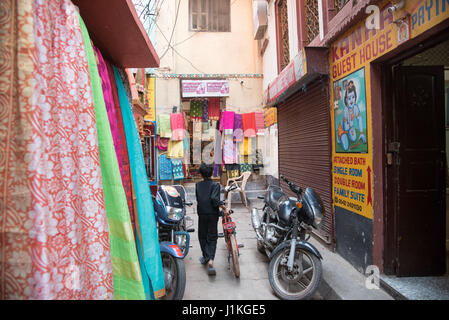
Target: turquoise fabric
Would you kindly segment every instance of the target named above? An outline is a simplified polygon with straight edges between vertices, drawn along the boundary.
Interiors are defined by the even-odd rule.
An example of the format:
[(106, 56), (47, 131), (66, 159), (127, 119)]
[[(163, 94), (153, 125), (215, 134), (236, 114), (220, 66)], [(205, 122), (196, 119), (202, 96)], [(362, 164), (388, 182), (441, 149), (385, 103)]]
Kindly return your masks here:
[(142, 149), (137, 127), (134, 118), (126, 93), (124, 85), (120, 77), (118, 70), (114, 67), (115, 76), (127, 143), (133, 183), (136, 197), (139, 229), (137, 233), (139, 243), (138, 250), (141, 261), (142, 276), (146, 295), (151, 298), (164, 296), (165, 292), (165, 287), (164, 278), (154, 210)]

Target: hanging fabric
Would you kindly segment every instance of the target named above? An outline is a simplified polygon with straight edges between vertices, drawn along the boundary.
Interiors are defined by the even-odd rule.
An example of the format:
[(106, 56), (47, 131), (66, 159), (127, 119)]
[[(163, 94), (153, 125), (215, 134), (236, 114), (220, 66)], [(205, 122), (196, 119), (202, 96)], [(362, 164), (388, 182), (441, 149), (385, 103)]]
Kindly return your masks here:
[(233, 142), (233, 136), (231, 135), (224, 135), (223, 140), (223, 159), (225, 164), (234, 164), (235, 162), (235, 145)]
[(157, 119), (157, 125), (156, 134), (163, 138), (172, 138), (170, 114), (158, 114)]
[(168, 144), (170, 140), (169, 138), (161, 138), (158, 134), (156, 137), (156, 147), (161, 151), (167, 151), (168, 148)]
[(168, 146), (167, 149), (167, 157), (170, 158), (183, 158), (184, 154), (184, 145), (183, 141), (177, 141), (169, 140)]
[(209, 120), (219, 120), (220, 116), (220, 98), (216, 97), (211, 97), (213, 98), (208, 98), (208, 116)]
[(114, 67), (115, 74), (126, 137), (129, 153), (133, 184), (136, 197), (138, 222), (136, 220), (139, 258), (145, 292), (147, 298), (157, 298), (165, 295), (165, 288), (163, 272), (153, 204), (141, 146), (137, 128), (132, 111), (128, 102), (124, 86), (117, 69)]
[(184, 139), (185, 134), (184, 123), (184, 118), (182, 113), (171, 113), (170, 115), (171, 135), (171, 139), (175, 141), (179, 141)]
[(193, 127), (192, 151), (193, 153), (193, 164), (200, 164), (201, 162), (201, 145), (202, 129), (202, 125), (201, 121), (195, 121), (192, 123)]
[(134, 210), (135, 210), (133, 201), (132, 188), (132, 182), (130, 165), (129, 161), (127, 144), (126, 139), (118, 94), (113, 67), (108, 61), (105, 61), (108, 69), (109, 82), (111, 86), (114, 103), (115, 114), (119, 137), (119, 150), (116, 149), (117, 158), (120, 165), (119, 165), (123, 187), (127, 198), (128, 208), (130, 213), (130, 217), (133, 228), (135, 231)]
[(234, 119), (234, 131), (233, 133), (235, 142), (239, 142), (243, 141), (243, 130), (242, 115), (240, 114), (235, 114)]
[(100, 161), (107, 218), (110, 232), (111, 256), (113, 273), (114, 299), (144, 299), (145, 297), (141, 274), (139, 268), (136, 245), (131, 223), (127, 201), (121, 179), (120, 172), (116, 155), (102, 88), (101, 80), (96, 63), (94, 52), (88, 32), (80, 15), (79, 20), (83, 36), (88, 63), (94, 102), (99, 146)]
[(202, 100), (198, 100), (194, 99), (196, 100), (191, 100), (190, 105), (190, 115), (191, 121), (202, 120), (203, 112), (203, 104)]
[(168, 159), (166, 154), (161, 154), (159, 157), (159, 179), (162, 180), (172, 180), (172, 163), (170, 159)]
[(224, 134), (233, 134), (235, 112), (231, 111), (223, 111), (221, 119), (222, 127)]
[(182, 160), (180, 159), (172, 159), (171, 162), (172, 162), (173, 178), (175, 181), (184, 179), (183, 166)]
[(255, 116), (256, 134), (259, 135), (263, 135), (264, 133), (264, 113), (262, 112), (255, 112)]
[(252, 113), (248, 113), (242, 114), (242, 118), (243, 126), (244, 137), (251, 137), (256, 136), (256, 125), (255, 114), (253, 111)]
[(208, 109), (208, 100), (206, 99), (203, 100), (202, 111), (202, 120), (203, 122), (207, 122), (209, 120)]
[(0, 251), (2, 255), (0, 262), (0, 299), (111, 299), (113, 294), (109, 233), (104, 203), (95, 120), (95, 113), (90, 86), (88, 68), (76, 9), (70, 1), (52, 1), (6, 0), (1, 2), (2, 12), (7, 14), (1, 15), (0, 49), (2, 53), (0, 79), (1, 96), (0, 103), (0, 151), (2, 155), (0, 163), (0, 179), (2, 206), (0, 213)]

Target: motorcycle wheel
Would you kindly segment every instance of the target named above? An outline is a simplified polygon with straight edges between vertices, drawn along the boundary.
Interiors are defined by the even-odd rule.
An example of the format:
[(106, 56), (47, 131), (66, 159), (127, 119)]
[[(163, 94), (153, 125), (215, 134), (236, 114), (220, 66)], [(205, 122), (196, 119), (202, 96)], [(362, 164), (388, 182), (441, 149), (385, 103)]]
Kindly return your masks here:
[[(318, 288), (322, 277), (322, 265), (320, 259), (311, 253), (296, 247), (294, 265), (292, 271), (288, 271), (287, 262), (289, 254), (290, 248), (285, 249), (280, 251), (271, 259), (269, 266), (269, 279), (270, 285), (277, 296), (284, 300), (306, 300), (311, 298)], [(300, 260), (300, 256), (303, 258)]]
[(162, 251), (161, 255), (164, 274), (165, 287), (166, 293), (161, 300), (181, 300), (184, 294), (186, 282), (186, 275), (184, 262), (182, 259), (178, 259)]
[(238, 250), (236, 238), (234, 234), (232, 234), (231, 236), (230, 234), (229, 240), (231, 247), (231, 254), (233, 270), (234, 274), (237, 278), (240, 276), (240, 272), (238, 255)]

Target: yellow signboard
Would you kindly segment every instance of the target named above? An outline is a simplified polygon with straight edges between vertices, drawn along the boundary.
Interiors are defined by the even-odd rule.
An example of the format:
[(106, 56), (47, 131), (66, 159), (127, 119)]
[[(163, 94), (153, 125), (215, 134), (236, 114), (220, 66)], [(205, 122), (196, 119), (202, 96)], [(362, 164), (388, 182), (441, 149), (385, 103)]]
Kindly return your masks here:
[(371, 62), (400, 46), (445, 20), (449, 19), (449, 0), (419, 0), (417, 1), (405, 1), (405, 7), (392, 12), (387, 9), (392, 6), (392, 1), (387, 1), (380, 5), (376, 16), (367, 17), (378, 23), (369, 25), (365, 19), (345, 33), (331, 45), (330, 52), (331, 99), (332, 155), (333, 204), (370, 219), (373, 219), (373, 164), (371, 92)]
[(146, 120), (152, 121), (156, 121), (155, 99), (155, 78), (150, 76), (147, 80), (148, 84), (147, 91), (148, 107), (148, 111), (144, 118)]

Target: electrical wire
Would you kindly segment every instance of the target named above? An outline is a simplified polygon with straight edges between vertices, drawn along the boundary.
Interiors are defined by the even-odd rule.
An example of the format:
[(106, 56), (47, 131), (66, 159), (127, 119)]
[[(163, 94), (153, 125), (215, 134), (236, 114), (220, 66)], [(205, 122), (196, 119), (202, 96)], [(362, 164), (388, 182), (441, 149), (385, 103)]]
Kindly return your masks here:
[(175, 19), (171, 34), (170, 39), (168, 42), (168, 45), (166, 50), (165, 51), (159, 58), (162, 59), (168, 51), (171, 46), (171, 41), (173, 37), (173, 36), (176, 26), (179, 13), (179, 9), (181, 1), (181, 0), (178, 1), (178, 5), (177, 7)]

